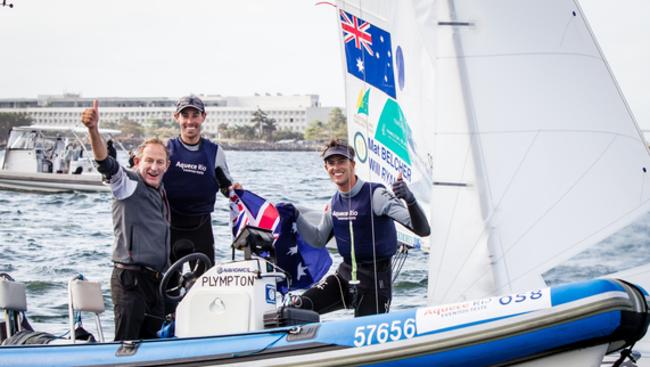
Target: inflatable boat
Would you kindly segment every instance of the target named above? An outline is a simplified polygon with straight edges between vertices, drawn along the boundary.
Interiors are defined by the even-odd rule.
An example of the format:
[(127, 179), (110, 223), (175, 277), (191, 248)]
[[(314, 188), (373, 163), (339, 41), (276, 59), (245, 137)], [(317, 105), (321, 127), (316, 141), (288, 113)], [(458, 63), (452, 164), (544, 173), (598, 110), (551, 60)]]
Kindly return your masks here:
[[(164, 339), (72, 344), (8, 345), (0, 347), (0, 366), (105, 366), (226, 365), (297, 366), (364, 365), (399, 366), (457, 366), (528, 365), (599, 365), (605, 355), (619, 351), (628, 352), (633, 344), (645, 334), (648, 326), (648, 295), (644, 290), (620, 280), (600, 279), (457, 303), (395, 311), (385, 314), (321, 322), (315, 313), (283, 306), (275, 299), (276, 281), (282, 276), (269, 262), (253, 256), (248, 259), (219, 264), (192, 280), (193, 285), (184, 295), (177, 308), (175, 337)], [(3, 289), (0, 293), (0, 308), (13, 303), (1, 298), (13, 294)]]

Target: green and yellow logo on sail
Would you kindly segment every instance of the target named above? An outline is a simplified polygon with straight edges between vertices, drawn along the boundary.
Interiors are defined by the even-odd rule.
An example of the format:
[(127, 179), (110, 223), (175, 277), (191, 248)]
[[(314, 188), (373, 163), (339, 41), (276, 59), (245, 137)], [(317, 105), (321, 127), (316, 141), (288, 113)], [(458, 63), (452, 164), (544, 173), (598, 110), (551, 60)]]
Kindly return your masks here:
[(360, 90), (357, 98), (356, 107), (356, 112), (353, 117), (353, 121), (365, 131), (374, 132), (374, 124), (372, 124), (368, 117), (369, 113), (369, 101), (370, 89)]
[(369, 97), (370, 89), (368, 89), (364, 92), (362, 89), (358, 95), (356, 107), (357, 109), (357, 114), (363, 114), (367, 116), (368, 114), (368, 101)]

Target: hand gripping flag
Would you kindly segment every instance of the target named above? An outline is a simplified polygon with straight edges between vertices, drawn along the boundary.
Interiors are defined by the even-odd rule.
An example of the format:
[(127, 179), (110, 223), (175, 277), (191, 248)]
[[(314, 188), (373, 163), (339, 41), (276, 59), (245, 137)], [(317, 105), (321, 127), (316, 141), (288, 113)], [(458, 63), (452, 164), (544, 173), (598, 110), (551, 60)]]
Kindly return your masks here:
[(246, 225), (249, 225), (273, 231), (275, 239), (274, 245), (276, 258), (276, 265), (288, 273), (291, 279), (290, 284), (285, 281), (278, 283), (278, 291), (285, 295), (290, 290), (307, 288), (320, 280), (327, 272), (332, 264), (332, 260), (326, 248), (314, 248), (304, 242), (296, 229), (295, 221), (296, 215), (293, 209), (281, 203), (276, 206), (259, 196), (247, 190), (232, 190), (230, 196), (230, 210), (233, 239), (237, 237)]
[(230, 193), (230, 210), (231, 224), (233, 239), (237, 238), (241, 231), (248, 225), (264, 229), (269, 230), (275, 234), (278, 225), (280, 221), (279, 213), (273, 204), (261, 197), (248, 190), (232, 190)]

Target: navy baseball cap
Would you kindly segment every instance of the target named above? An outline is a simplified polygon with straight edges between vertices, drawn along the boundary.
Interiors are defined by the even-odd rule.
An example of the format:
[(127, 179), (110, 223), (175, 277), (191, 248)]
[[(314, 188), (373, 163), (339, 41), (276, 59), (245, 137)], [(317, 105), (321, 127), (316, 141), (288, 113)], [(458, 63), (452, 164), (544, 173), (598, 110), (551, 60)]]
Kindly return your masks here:
[(325, 160), (326, 160), (330, 157), (335, 155), (339, 155), (344, 157), (350, 160), (354, 160), (354, 156), (350, 148), (346, 145), (342, 145), (338, 144), (340, 145), (335, 145), (330, 147), (326, 149), (322, 155), (324, 161)]
[(205, 107), (203, 101), (198, 97), (194, 95), (190, 95), (186, 96), (180, 98), (177, 102), (176, 107), (176, 113), (180, 112), (187, 107), (191, 107), (196, 109), (203, 114), (205, 111)]

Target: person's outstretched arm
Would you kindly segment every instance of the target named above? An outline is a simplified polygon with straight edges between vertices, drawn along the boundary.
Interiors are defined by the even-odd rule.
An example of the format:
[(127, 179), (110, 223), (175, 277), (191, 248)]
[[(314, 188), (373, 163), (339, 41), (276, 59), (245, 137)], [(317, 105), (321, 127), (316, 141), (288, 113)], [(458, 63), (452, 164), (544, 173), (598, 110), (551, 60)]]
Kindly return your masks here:
[(215, 160), (215, 176), (217, 180), (217, 184), (221, 193), (226, 197), (229, 197), (230, 190), (237, 189), (243, 189), (243, 187), (240, 183), (234, 182), (230, 174), (228, 166), (226, 160), (225, 153), (223, 149), (219, 148), (216, 155)]
[(291, 204), (288, 204), (295, 209), (297, 231), (301, 235), (305, 242), (313, 247), (320, 248), (325, 247), (326, 245), (333, 235), (333, 224), (330, 213), (328, 209), (324, 211), (318, 226), (316, 226), (308, 222), (300, 213), (298, 209)]
[(83, 111), (81, 121), (87, 127), (95, 160), (100, 161), (105, 160), (108, 155), (106, 146), (99, 132), (99, 120), (98, 101), (93, 99), (92, 107)]
[[(386, 215), (408, 228), (418, 236), (425, 237), (430, 234), (430, 227), (427, 219), (423, 211), (412, 193), (403, 180), (401, 174), (393, 184), (393, 193), (385, 189), (380, 188), (376, 189), (373, 195), (373, 212), (377, 215)], [(406, 207), (402, 201), (406, 202)]]
[(81, 119), (83, 124), (87, 127), (93, 153), (95, 159), (98, 165), (97, 170), (112, 184), (112, 179), (118, 172), (120, 167), (118, 162), (113, 157), (109, 156), (106, 146), (99, 132), (99, 119), (98, 102), (97, 100), (93, 100), (92, 108), (89, 108), (83, 111)]
[(419, 206), (415, 197), (403, 180), (402, 174), (400, 172), (396, 180), (393, 184), (393, 191), (396, 197), (405, 201), (407, 206), (411, 223), (410, 229), (416, 234), (423, 237), (430, 235), (430, 227), (426, 217), (420, 206)]

